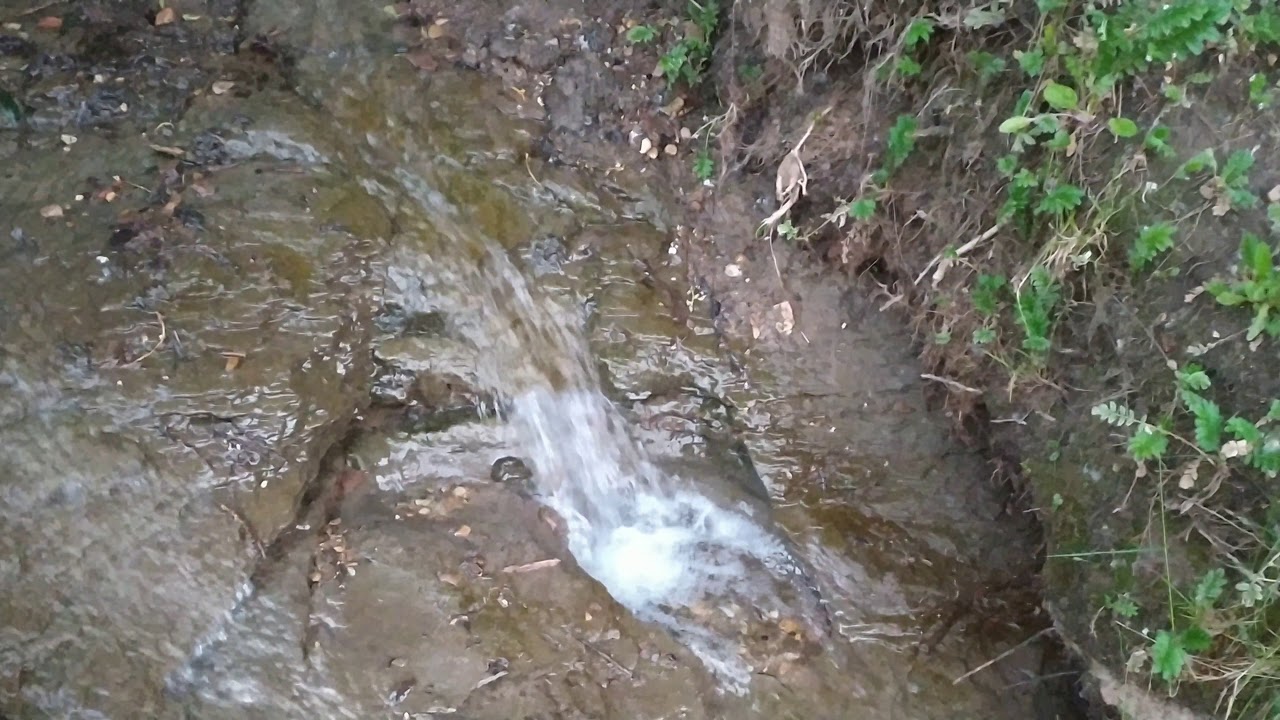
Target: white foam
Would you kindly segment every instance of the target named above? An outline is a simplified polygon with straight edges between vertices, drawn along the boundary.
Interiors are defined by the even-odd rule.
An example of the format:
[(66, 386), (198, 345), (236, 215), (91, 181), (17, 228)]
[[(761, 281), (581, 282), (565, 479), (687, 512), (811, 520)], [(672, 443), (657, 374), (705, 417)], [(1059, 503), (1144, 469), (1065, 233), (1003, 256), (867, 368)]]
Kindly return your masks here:
[(783, 549), (779, 541), (741, 512), (720, 507), (688, 488), (665, 492), (657, 488), (646, 488), (624, 499), (617, 495), (612, 502), (628, 502), (626, 511), (610, 508), (598, 515), (604, 518), (630, 517), (628, 523), (617, 525), (593, 523), (571, 503), (580, 496), (572, 493), (553, 495), (549, 501), (567, 519), (569, 548), (582, 568), (605, 586), (615, 599), (640, 619), (657, 623), (674, 633), (721, 681), (725, 689), (741, 694), (746, 691), (752, 668), (743, 660), (737, 641), (706, 628), (678, 610), (722, 601), (750, 603), (773, 599), (770, 582), (764, 569)]

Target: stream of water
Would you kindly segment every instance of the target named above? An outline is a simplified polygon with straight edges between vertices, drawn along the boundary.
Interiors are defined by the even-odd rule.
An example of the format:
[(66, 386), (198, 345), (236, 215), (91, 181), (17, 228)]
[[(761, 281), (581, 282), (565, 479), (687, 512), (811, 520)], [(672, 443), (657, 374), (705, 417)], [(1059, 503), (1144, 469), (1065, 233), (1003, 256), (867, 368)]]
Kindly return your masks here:
[[(75, 144), (38, 132), (6, 147), (0, 190), (13, 225), (0, 275), (0, 715), (16, 717), (297, 718), (519, 718), (872, 720), (1030, 717), (1040, 656), (1033, 646), (958, 684), (953, 681), (1026, 635), (942, 632), (920, 660), (922, 641), (960, 593), (1000, 567), (1011, 530), (997, 526), (982, 464), (956, 449), (922, 402), (908, 334), (822, 280), (791, 279), (806, 293), (810, 346), (778, 346), (730, 363), (705, 311), (679, 316), (638, 270), (637, 256), (672, 280), (684, 271), (667, 215), (683, 201), (641, 173), (620, 173), (606, 183), (590, 171), (527, 162), (541, 124), (505, 114), (507, 90), (459, 70), (425, 76), (370, 38), (384, 19), (353, 2), (257, 2), (248, 24), (297, 50), (289, 86), (198, 97), (173, 127), (130, 134), (80, 130)], [(452, 413), (426, 430), (374, 423), (367, 378), (402, 377), (405, 404), (422, 382), (454, 379), (489, 412)], [(533, 469), (534, 498), (489, 478), (492, 463), (515, 454)], [(520, 258), (531, 241), (549, 238), (566, 248), (556, 272), (534, 272)], [(171, 145), (204, 164), (191, 168), (164, 154)], [(86, 178), (116, 178), (115, 187), (86, 187)], [(183, 197), (165, 212), (165, 191)]]
[[(701, 493), (698, 478), (685, 478), (660, 469), (632, 433), (627, 421), (602, 391), (595, 356), (587, 340), (581, 298), (538, 293), (502, 247), (440, 214), (438, 195), (416, 198), (431, 215), (435, 230), (457, 246), (432, 262), (435, 287), (467, 288), (468, 315), (455, 318), (455, 326), (480, 352), (479, 379), (500, 400), (501, 413), (516, 431), (516, 451), (530, 462), (540, 497), (567, 522), (567, 544), (579, 565), (630, 611), (675, 633), (722, 681), (724, 690), (745, 694), (752, 673), (732, 638), (723, 637), (688, 615), (691, 607), (733, 601), (766, 613), (800, 613), (811, 628), (822, 628), (819, 607), (787, 607), (775, 584), (799, 590), (788, 594), (802, 599), (818, 590), (801, 586), (807, 581), (775, 532), (766, 528), (760, 507), (743, 502), (728, 508)], [(409, 189), (431, 186), (403, 166), (396, 171)], [(478, 262), (455, 266), (446, 258), (478, 256)]]

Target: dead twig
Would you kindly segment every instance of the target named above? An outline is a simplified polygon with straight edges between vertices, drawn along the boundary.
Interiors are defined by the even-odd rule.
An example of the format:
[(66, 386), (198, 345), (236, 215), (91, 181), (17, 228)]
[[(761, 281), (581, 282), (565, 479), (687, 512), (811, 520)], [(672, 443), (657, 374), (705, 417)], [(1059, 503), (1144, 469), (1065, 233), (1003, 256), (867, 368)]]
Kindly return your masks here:
[(489, 676), (479, 681), (473, 689), (479, 689), (500, 679), (508, 675), (509, 671), (504, 670)]
[(965, 392), (973, 394), (982, 394), (981, 390), (964, 385), (954, 380), (923, 372), (920, 376), (921, 378), (938, 382), (953, 390), (961, 392)]
[(598, 648), (593, 644), (574, 636), (575, 639), (586, 648), (597, 654), (613, 666), (623, 672), (629, 677), (634, 678), (634, 672), (629, 668), (623, 665), (608, 653)]
[(519, 565), (513, 565), (504, 567), (503, 572), (512, 574), (529, 572), (552, 567), (558, 566), (561, 562), (559, 558), (552, 558)]
[[(945, 250), (933, 258), (916, 278), (913, 284), (918, 285), (936, 264), (939, 269), (933, 279), (935, 288), (951, 264), (952, 257), (945, 257)], [(980, 235), (974, 238), (955, 250), (954, 257), (959, 258), (970, 252), (982, 243), (992, 238), (1001, 228), (1001, 224), (996, 224)]]
[(253, 529), (242, 515), (242, 514), (224, 504), (219, 504), (219, 508), (226, 512), (238, 521), (254, 545), (259, 554), (260, 558), (265, 559), (266, 555), (265, 549), (262, 543)]
[(960, 676), (953, 681), (953, 685), (957, 685), (966, 679), (1002, 660), (1044, 635), (1055, 630), (1052, 626), (1043, 629), (1032, 635), (1013, 647), (1004, 652), (974, 669)]
[(143, 360), (151, 356), (159, 350), (166, 340), (167, 334), (167, 328), (162, 314), (158, 312), (154, 312), (160, 326), (160, 335), (155, 345), (148, 351), (141, 356), (126, 364), (126, 366), (138, 364)]
[(799, 154), (804, 144), (810, 137), (818, 121), (833, 109), (829, 107), (812, 119), (805, 133), (780, 163), (776, 174), (775, 187), (776, 199), (783, 204), (779, 209), (760, 224), (759, 229), (768, 229), (771, 234), (775, 225), (807, 191), (808, 176)]
[(530, 155), (527, 153), (525, 153), (524, 158), (524, 162), (527, 172), (537, 185), (543, 186), (543, 183), (536, 177), (532, 171), (530, 164)]

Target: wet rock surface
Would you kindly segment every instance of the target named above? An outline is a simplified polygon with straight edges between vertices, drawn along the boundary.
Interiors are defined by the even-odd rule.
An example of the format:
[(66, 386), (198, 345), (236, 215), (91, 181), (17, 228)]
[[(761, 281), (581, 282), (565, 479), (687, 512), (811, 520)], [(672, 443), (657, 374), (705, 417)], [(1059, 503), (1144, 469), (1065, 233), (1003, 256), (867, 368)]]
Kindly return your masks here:
[[(855, 704), (869, 717), (1033, 717), (1035, 684), (1009, 689), (1041, 669), (1036, 645), (956, 686), (952, 681), (1004, 649), (978, 638), (1022, 638), (1034, 627), (987, 603), (1002, 568), (1015, 568), (1022, 526), (1005, 520), (977, 462), (950, 443), (922, 403), (907, 338), (849, 298), (811, 286), (795, 332), (751, 354), (722, 333), (719, 295), (700, 295), (687, 244), (671, 252), (674, 218), (638, 171), (601, 182), (535, 157), (546, 136), (539, 104), (447, 67), (470, 56), (530, 88), (553, 73), (562, 99), (548, 101), (552, 143), (598, 131), (608, 79), (581, 103), (564, 90), (596, 75), (612, 41), (615, 15), (554, 38), (536, 32), (574, 14), (554, 3), (513, 6), (500, 27), (414, 1), (416, 45), (443, 26), (435, 73), (424, 78), (427, 54), (407, 64), (384, 39), (394, 21), (363, 5), (324, 0), (308, 3), (182, 3), (178, 21), (157, 26), (151, 3), (79, 4), (55, 36), (0, 42), (0, 88), (22, 100), (24, 134), (12, 137), (0, 183), (8, 225), (0, 228), (0, 422), (0, 713), (17, 717), (91, 717), (844, 718)], [(830, 626), (808, 624), (801, 613), (712, 597), (672, 611), (726, 643), (751, 672), (746, 695), (730, 694), (685, 638), (635, 616), (580, 567), (565, 545), (565, 520), (532, 497), (530, 469), (485, 374), (485, 348), (473, 345), (477, 292), (516, 292), (467, 285), (488, 262), (467, 231), (506, 248), (580, 324), (630, 428), (658, 463), (722, 506), (743, 508), (779, 533), (796, 563), (788, 604), (822, 611)], [(110, 62), (122, 77), (130, 96), (96, 95), (82, 68)], [(556, 368), (536, 331), (527, 328), (531, 366)], [(162, 69), (130, 60), (145, 49)], [(76, 77), (62, 96), (47, 89)]]

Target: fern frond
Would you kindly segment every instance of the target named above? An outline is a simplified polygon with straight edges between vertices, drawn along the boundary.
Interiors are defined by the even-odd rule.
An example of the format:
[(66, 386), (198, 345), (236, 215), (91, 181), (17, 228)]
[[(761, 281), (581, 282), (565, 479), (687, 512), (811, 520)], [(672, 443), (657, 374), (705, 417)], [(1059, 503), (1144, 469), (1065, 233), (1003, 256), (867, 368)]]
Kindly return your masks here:
[(1114, 401), (1096, 405), (1091, 410), (1092, 415), (1113, 426), (1120, 427), (1126, 427), (1145, 422), (1142, 418), (1138, 417), (1130, 408)]

